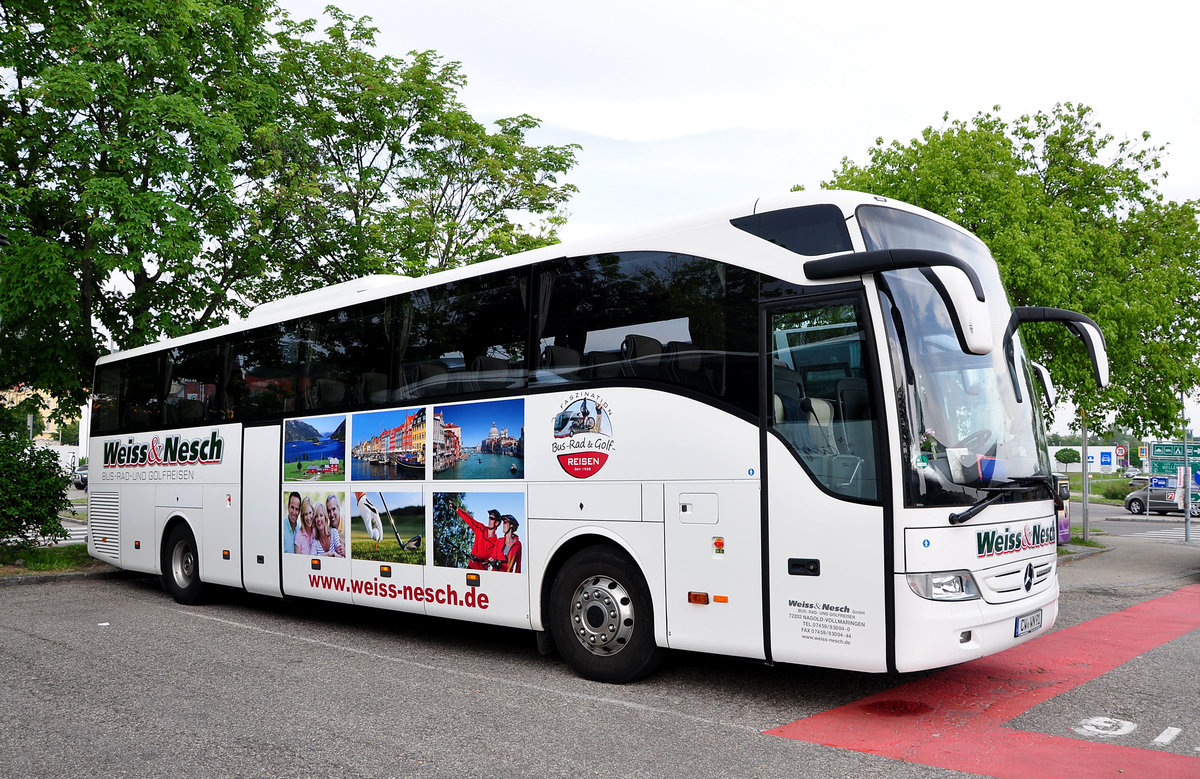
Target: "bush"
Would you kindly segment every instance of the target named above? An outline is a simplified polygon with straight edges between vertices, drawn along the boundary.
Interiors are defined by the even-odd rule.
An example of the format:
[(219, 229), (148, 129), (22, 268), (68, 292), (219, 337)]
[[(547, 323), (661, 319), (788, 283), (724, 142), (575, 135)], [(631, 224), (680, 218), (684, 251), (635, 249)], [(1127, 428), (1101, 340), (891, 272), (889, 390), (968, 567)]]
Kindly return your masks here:
[(1099, 492), (1104, 498), (1123, 501), (1126, 496), (1133, 490), (1125, 481), (1117, 483), (1106, 483), (1100, 487)]
[(0, 548), (11, 550), (28, 548), (68, 537), (59, 519), (58, 513), (68, 508), (67, 491), (69, 477), (62, 469), (54, 452), (38, 447), (26, 437), (10, 433), (0, 433), (0, 473), (4, 474), (0, 482)]

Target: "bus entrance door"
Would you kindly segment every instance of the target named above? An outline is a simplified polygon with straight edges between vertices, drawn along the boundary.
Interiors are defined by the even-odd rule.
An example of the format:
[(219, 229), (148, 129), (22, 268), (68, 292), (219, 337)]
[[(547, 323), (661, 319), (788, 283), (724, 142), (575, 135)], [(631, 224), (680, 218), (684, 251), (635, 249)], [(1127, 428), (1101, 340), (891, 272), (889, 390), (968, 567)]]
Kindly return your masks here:
[(877, 461), (879, 429), (873, 389), (878, 383), (865, 327), (865, 303), (859, 293), (834, 293), (773, 305), (765, 312), (766, 374), (765, 482), (768, 541), (766, 545), (771, 654), (773, 660), (865, 671), (886, 671), (885, 528)]

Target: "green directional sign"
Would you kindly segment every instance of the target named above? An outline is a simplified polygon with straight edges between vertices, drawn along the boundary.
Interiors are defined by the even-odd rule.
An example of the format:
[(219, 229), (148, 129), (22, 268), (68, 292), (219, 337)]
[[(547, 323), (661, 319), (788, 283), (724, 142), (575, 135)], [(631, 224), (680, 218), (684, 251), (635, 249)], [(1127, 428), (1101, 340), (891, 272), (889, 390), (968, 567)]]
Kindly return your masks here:
[[(1150, 475), (1175, 476), (1179, 467), (1183, 465), (1182, 459), (1178, 460), (1170, 460), (1156, 459), (1151, 462), (1150, 467)], [(1194, 461), (1189, 463), (1193, 474), (1200, 470), (1200, 461)]]
[[(1166, 459), (1183, 461), (1184, 457), (1184, 444), (1180, 442), (1152, 442), (1150, 456), (1151, 460)], [(1187, 443), (1187, 459), (1192, 460), (1200, 460), (1200, 443)]]

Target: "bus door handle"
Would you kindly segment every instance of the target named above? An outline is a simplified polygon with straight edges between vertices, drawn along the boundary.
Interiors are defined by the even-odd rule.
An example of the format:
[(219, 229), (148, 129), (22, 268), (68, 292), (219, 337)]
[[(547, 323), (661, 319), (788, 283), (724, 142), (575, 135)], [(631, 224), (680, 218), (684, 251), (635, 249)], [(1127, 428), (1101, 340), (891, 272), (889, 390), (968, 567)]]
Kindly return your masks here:
[(813, 559), (788, 558), (788, 574), (800, 576), (820, 576), (820, 559)]

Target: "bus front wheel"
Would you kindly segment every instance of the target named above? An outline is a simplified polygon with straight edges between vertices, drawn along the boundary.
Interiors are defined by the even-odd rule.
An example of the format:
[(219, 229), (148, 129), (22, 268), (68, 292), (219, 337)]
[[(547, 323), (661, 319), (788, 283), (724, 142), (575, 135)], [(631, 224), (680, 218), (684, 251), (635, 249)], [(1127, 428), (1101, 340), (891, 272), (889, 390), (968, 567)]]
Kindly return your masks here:
[(655, 644), (653, 613), (649, 589), (635, 564), (623, 553), (610, 547), (592, 547), (579, 551), (566, 562), (555, 577), (550, 599), (549, 629), (559, 653), (578, 674), (592, 680), (611, 683), (623, 683), (643, 677), (655, 669), (661, 658), (661, 649)]
[(187, 525), (182, 523), (175, 526), (168, 536), (163, 552), (162, 579), (164, 587), (179, 604), (194, 604), (200, 599), (202, 584), (199, 575), (199, 560), (195, 540)]

